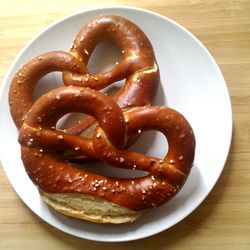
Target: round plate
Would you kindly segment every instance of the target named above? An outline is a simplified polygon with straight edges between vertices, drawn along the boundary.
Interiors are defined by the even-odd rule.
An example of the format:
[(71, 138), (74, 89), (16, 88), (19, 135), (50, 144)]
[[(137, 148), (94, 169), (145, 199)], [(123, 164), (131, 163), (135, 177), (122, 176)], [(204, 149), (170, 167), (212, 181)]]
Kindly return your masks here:
[[(214, 186), (222, 171), (229, 151), (232, 129), (232, 117), (230, 99), (224, 79), (216, 63), (205, 47), (187, 30), (170, 19), (142, 9), (123, 7), (112, 7), (90, 10), (65, 18), (49, 27), (27, 45), (13, 63), (4, 81), (1, 94), (0, 109), (0, 151), (3, 167), (10, 182), (19, 196), (28, 207), (43, 220), (60, 230), (79, 237), (99, 241), (110, 241), (108, 242), (135, 240), (152, 235), (169, 228), (179, 222), (193, 211), (205, 198)], [(8, 91), (11, 79), (19, 67), (29, 59), (46, 51), (59, 50), (68, 50), (75, 36), (79, 30), (86, 22), (100, 14), (104, 15), (109, 14), (123, 16), (138, 25), (146, 34), (152, 42), (161, 73), (161, 85), (156, 100), (157, 104), (171, 107), (179, 111), (187, 118), (194, 130), (197, 144), (194, 166), (186, 183), (176, 197), (162, 207), (152, 209), (134, 223), (121, 225), (102, 225), (71, 219), (54, 212), (43, 203), (36, 188), (29, 179), (23, 167), (20, 157), (20, 147), (17, 141), (18, 134), (10, 115), (8, 104)], [(119, 55), (116, 48), (107, 44), (98, 47), (91, 59), (89, 66), (91, 70), (104, 70), (105, 62), (110, 66)], [(133, 148), (140, 150), (143, 144), (143, 150), (150, 155), (164, 155), (166, 148), (162, 136), (157, 133), (148, 135), (147, 139), (143, 136)], [(61, 84), (60, 74), (52, 73), (43, 78), (42, 81), (52, 83), (56, 86)], [(114, 56), (109, 57), (105, 47), (114, 52)], [(97, 55), (104, 53), (101, 57)]]

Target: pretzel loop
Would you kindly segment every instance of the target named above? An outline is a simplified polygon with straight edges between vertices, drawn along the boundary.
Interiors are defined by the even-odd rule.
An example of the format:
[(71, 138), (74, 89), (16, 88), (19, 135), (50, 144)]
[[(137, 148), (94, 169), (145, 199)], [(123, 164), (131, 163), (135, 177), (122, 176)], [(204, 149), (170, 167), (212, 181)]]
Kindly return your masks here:
[[(94, 75), (90, 75), (88, 71), (87, 74), (76, 74), (78, 73), (71, 74), (67, 71), (64, 75), (64, 81), (66, 85), (80, 85), (86, 87), (90, 87), (94, 89), (100, 90), (114, 82), (118, 81), (131, 76), (129, 80), (125, 83), (127, 89), (131, 87), (132, 84), (140, 85), (140, 79), (143, 74), (154, 74), (156, 78), (153, 84), (157, 85), (158, 69), (154, 56), (153, 49), (148, 39), (142, 31), (137, 26), (126, 19), (115, 16), (101, 16), (89, 22), (80, 30), (75, 39), (70, 52), (75, 57), (86, 65), (87, 64), (92, 53), (97, 44), (103, 41), (112, 41), (120, 48), (124, 56), (123, 60), (115, 65), (114, 68), (107, 72)], [(137, 102), (135, 106), (139, 106)], [(152, 92), (147, 94), (152, 95)], [(138, 100), (137, 92), (136, 94)], [(146, 105), (147, 103), (142, 104)]]
[(18, 128), (20, 128), (27, 113), (31, 108), (33, 103), (33, 99), (32, 96), (36, 85), (41, 78), (47, 74), (51, 72), (58, 71), (62, 72), (66, 70), (73, 72), (83, 73), (87, 70), (83, 64), (69, 53), (61, 51), (54, 51), (45, 53), (33, 58), (23, 65), (16, 73), (11, 83), (9, 91), (9, 98), (10, 110), (13, 120)]
[[(116, 16), (100, 16), (89, 22), (80, 30), (75, 39), (70, 52), (74, 56), (86, 66), (92, 53), (97, 44), (103, 41), (110, 41), (116, 44), (122, 51), (124, 59), (118, 63), (109, 71), (95, 75), (91, 75), (88, 71), (86, 74), (65, 72), (62, 77), (66, 85), (74, 85), (93, 88), (99, 90), (119, 80), (126, 79), (124, 86), (113, 96), (114, 101), (122, 108), (126, 108), (150, 105), (154, 98), (157, 92), (159, 83), (159, 70), (155, 58), (153, 49), (151, 43), (141, 29), (127, 19)], [(87, 118), (74, 128), (67, 130), (67, 132), (78, 134), (94, 123), (94, 118)]]
[[(49, 92), (44, 96), (36, 101), (27, 115), (25, 122), (20, 130), (20, 139), (21, 143), (25, 142), (27, 146), (31, 139), (30, 147), (32, 144), (36, 144), (36, 140), (40, 141), (40, 145), (49, 140), (50, 147), (55, 147), (68, 149), (74, 151), (74, 147), (79, 147), (79, 152), (87, 155), (93, 155), (93, 149), (91, 153), (84, 149), (92, 148), (90, 139), (78, 137), (79, 136), (65, 134), (64, 132), (55, 130), (56, 124), (59, 119), (65, 115), (72, 112), (83, 112), (93, 116), (98, 120), (99, 124), (104, 130), (109, 142), (116, 147), (121, 149), (126, 145), (125, 127), (123, 120), (123, 115), (120, 109), (109, 97), (88, 88), (70, 86), (68, 87), (64, 87), (58, 88)], [(81, 152), (81, 148), (77, 145), (78, 143), (84, 146)], [(84, 145), (86, 142), (87, 146)]]
[(135, 108), (130, 111), (124, 113), (125, 120), (127, 125), (126, 130), (129, 137), (148, 130), (157, 130), (163, 133), (168, 141), (169, 149), (163, 160), (154, 157), (150, 157), (140, 153), (122, 150), (117, 149), (107, 142), (106, 137), (97, 137), (97, 134), (102, 134), (102, 128), (97, 128), (93, 136), (93, 143), (95, 152), (97, 153), (102, 160), (114, 166), (136, 170), (142, 170), (150, 172), (155, 177), (164, 179), (171, 184), (181, 186), (189, 173), (194, 157), (195, 140), (192, 129), (188, 122), (181, 114), (174, 110), (169, 108), (157, 106), (151, 107), (141, 107)]

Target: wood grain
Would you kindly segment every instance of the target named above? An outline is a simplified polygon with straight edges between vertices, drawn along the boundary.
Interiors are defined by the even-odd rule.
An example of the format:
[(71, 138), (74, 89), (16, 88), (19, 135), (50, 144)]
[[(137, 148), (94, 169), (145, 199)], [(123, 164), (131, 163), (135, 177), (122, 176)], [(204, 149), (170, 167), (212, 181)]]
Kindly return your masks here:
[(221, 68), (229, 89), (233, 108), (234, 131), (231, 150), (224, 170), (216, 186), (200, 207), (180, 223), (168, 230), (146, 239), (125, 243), (100, 243), (79, 239), (63, 233), (43, 222), (30, 211), (15, 194), (4, 173), (0, 167), (0, 249), (93, 249), (153, 249), (157, 250), (170, 249), (250, 249), (250, 114), (250, 5), (250, 1), (222, 1), (216, 0), (208, 1), (189, 0), (183, 1), (167, 0), (145, 1), (79, 1), (50, 1), (46, 0), (40, 1), (7, 1), (0, 0), (0, 36), (1, 40), (0, 47), (0, 80), (2, 81), (10, 65), (18, 53), (26, 43), (48, 25), (62, 17), (87, 8), (113, 4), (135, 6), (145, 8), (165, 15), (183, 25), (199, 38), (212, 54)]

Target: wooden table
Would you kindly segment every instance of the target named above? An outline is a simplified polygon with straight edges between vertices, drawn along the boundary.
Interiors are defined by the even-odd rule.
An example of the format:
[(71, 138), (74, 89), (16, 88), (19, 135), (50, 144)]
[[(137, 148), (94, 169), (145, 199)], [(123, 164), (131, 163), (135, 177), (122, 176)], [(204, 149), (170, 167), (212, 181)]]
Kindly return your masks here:
[(250, 249), (250, 97), (250, 1), (188, 0), (180, 0), (132, 1), (56, 1), (47, 0), (39, 1), (16, 1), (0, 0), (0, 35), (1, 39), (0, 48), (0, 80), (2, 81), (10, 65), (21, 48), (44, 28), (61, 17), (68, 15), (86, 8), (112, 4), (136, 6), (148, 9), (169, 17), (187, 28), (198, 37), (214, 56), (224, 75), (230, 94), (233, 107), (234, 130), (230, 154), (224, 170), (216, 186), (200, 207), (184, 220), (172, 228), (157, 235), (141, 240), (125, 243), (99, 243), (81, 239), (62, 233), (42, 221), (29, 210), (17, 196), (8, 181), (1, 167), (0, 168), (0, 249), (83, 249), (205, 249)]

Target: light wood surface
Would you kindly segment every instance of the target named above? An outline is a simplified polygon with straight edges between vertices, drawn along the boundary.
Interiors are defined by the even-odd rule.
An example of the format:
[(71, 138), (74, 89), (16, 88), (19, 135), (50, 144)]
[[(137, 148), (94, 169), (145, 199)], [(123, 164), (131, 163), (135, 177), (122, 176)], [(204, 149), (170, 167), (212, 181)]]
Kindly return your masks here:
[(223, 72), (230, 94), (233, 107), (234, 130), (230, 154), (224, 170), (216, 186), (200, 207), (180, 223), (168, 230), (146, 239), (124, 243), (99, 243), (81, 239), (68, 235), (57, 230), (42, 221), (31, 212), (16, 195), (8, 181), (1, 166), (0, 169), (0, 249), (86, 249), (170, 249), (250, 249), (250, 114), (250, 1), (226, 1), (212, 0), (202, 1), (194, 0), (180, 1), (174, 0), (136, 1), (77, 1), (73, 0), (67, 1), (20, 1), (0, 0), (0, 81), (1, 83), (10, 65), (19, 51), (36, 35), (45, 27), (60, 18), (86, 8), (112, 4), (142, 7), (159, 13), (176, 21), (188, 29), (199, 38), (212, 54)]

